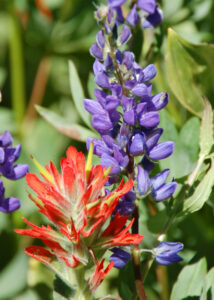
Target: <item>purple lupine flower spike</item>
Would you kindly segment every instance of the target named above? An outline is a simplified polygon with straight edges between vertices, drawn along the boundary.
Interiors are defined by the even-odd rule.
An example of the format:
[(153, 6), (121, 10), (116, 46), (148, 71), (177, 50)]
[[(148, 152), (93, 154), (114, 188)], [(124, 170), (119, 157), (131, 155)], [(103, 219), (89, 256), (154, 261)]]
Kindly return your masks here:
[(183, 244), (179, 242), (161, 242), (156, 248), (152, 249), (152, 253), (155, 257), (156, 262), (163, 265), (168, 265), (173, 263), (178, 262), (183, 260), (177, 253), (183, 249)]

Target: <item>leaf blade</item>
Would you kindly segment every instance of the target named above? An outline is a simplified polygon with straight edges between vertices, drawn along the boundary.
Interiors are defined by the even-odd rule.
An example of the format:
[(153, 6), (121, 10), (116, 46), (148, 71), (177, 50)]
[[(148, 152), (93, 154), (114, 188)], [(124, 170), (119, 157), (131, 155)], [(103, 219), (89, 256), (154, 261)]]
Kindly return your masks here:
[(82, 126), (78, 124), (73, 124), (54, 112), (46, 108), (37, 105), (36, 108), (37, 112), (48, 122), (61, 133), (75, 140), (81, 141), (84, 142), (86, 141), (88, 137), (92, 137), (97, 138), (98, 136), (97, 134), (89, 129)]
[(91, 127), (91, 117), (89, 113), (85, 110), (83, 102), (84, 98), (85, 98), (84, 93), (80, 79), (76, 68), (74, 64), (70, 59), (69, 61), (69, 77), (71, 93), (74, 101), (74, 103), (79, 114), (84, 123), (89, 127)]

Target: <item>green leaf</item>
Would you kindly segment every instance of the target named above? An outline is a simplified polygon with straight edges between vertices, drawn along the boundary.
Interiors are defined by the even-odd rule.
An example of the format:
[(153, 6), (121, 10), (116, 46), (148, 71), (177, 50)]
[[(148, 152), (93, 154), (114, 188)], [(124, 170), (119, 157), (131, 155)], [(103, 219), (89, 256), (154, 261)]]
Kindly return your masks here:
[(213, 113), (212, 108), (209, 102), (205, 97), (204, 99), (204, 111), (201, 123), (200, 132), (199, 142), (200, 148), (200, 152), (199, 156), (204, 156), (208, 155), (214, 143), (213, 134)]
[(164, 128), (164, 131), (160, 141), (165, 141), (170, 140), (175, 143), (174, 153), (168, 158), (160, 161), (159, 163), (162, 170), (170, 167), (171, 173), (171, 177), (177, 178), (181, 178), (187, 175), (192, 172), (196, 164), (198, 157), (198, 140), (200, 123), (198, 118), (194, 117), (189, 119), (184, 125), (181, 130), (179, 134), (169, 115), (166, 111), (161, 111), (160, 116), (161, 118), (160, 127)]
[(205, 202), (208, 200), (212, 190), (212, 188), (214, 184), (214, 158), (212, 158), (210, 167), (208, 171), (196, 188), (193, 194), (188, 198), (184, 201), (183, 207), (183, 211), (186, 212), (192, 213), (201, 209)]
[(70, 59), (69, 64), (69, 76), (71, 93), (76, 107), (79, 114), (84, 123), (90, 127), (91, 127), (91, 117), (89, 113), (85, 110), (83, 102), (84, 98), (85, 98), (84, 93), (79, 76), (78, 75), (76, 68), (73, 62)]
[(200, 296), (202, 291), (204, 278), (207, 270), (207, 266), (206, 259), (202, 258), (200, 261), (194, 264), (186, 266), (182, 269), (175, 284), (174, 284), (171, 295), (170, 300), (181, 300), (191, 296)]
[(210, 288), (211, 288), (212, 299), (214, 299), (214, 283), (213, 285), (214, 281), (214, 267), (210, 269), (208, 273), (206, 279), (206, 281), (207, 293)]
[(28, 259), (23, 250), (21, 252), (17, 254), (5, 269), (1, 272), (0, 287), (0, 299), (4, 300), (7, 298), (13, 299), (13, 296), (19, 292), (26, 286), (27, 282), (27, 277)]
[(52, 111), (46, 108), (36, 105), (36, 109), (40, 115), (61, 133), (73, 139), (80, 141), (85, 142), (88, 137), (98, 137), (98, 135), (94, 132), (82, 126), (77, 124), (73, 124), (59, 115)]
[(202, 117), (204, 105), (203, 106), (202, 96), (205, 96), (209, 99), (213, 99), (214, 87), (212, 78), (214, 78), (214, 45), (209, 44), (194, 44), (187, 41), (180, 37), (176, 32), (169, 28), (167, 43), (165, 61), (166, 59), (166, 68), (169, 86), (180, 102), (187, 110), (198, 116)]

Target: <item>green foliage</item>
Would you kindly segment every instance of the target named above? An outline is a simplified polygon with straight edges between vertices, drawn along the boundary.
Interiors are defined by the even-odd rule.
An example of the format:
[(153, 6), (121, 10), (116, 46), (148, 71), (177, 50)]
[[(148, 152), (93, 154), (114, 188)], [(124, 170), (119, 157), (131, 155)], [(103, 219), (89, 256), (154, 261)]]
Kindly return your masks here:
[(28, 263), (28, 259), (24, 252), (20, 251), (13, 259), (10, 263), (4, 270), (1, 274), (0, 281), (0, 288), (1, 292), (0, 295), (0, 299), (4, 300), (7, 298), (11, 298), (11, 299), (26, 286), (27, 282), (26, 280), (27, 276)]
[(209, 102), (205, 97), (204, 99), (204, 111), (201, 124), (200, 131), (199, 143), (200, 147), (200, 152), (199, 157), (204, 156), (204, 157), (209, 154), (212, 147), (214, 143), (213, 128), (213, 113), (212, 108)]
[(198, 153), (198, 143), (199, 129), (200, 123), (198, 118), (194, 117), (190, 118), (184, 125), (179, 134), (169, 115), (166, 111), (161, 111), (160, 114), (161, 118), (160, 127), (164, 128), (164, 132), (162, 136), (161, 141), (168, 140), (172, 140), (175, 144), (174, 152), (173, 155), (166, 159), (160, 161), (160, 165), (161, 169), (170, 168), (171, 170), (171, 174), (174, 178), (178, 178), (183, 177), (189, 174), (193, 169), (197, 161)]
[(166, 69), (169, 85), (172, 91), (183, 106), (195, 115), (202, 117), (203, 109), (203, 105), (202, 96), (206, 96), (208, 99), (212, 99), (214, 91), (212, 79), (214, 76), (214, 63), (213, 59), (214, 53), (214, 45), (208, 44), (193, 44), (183, 39), (175, 32), (171, 29), (169, 29), (167, 42), (166, 55)]
[(205, 202), (208, 200), (212, 190), (212, 188), (214, 184), (214, 157), (211, 161), (211, 164), (209, 169), (207, 173), (206, 173), (201, 181), (196, 188), (193, 193), (189, 198), (185, 199), (183, 207), (183, 211), (192, 213), (201, 209)]
[(85, 98), (83, 89), (74, 63), (70, 60), (69, 63), (69, 69), (70, 83), (71, 93), (77, 110), (83, 122), (90, 127), (91, 127), (91, 118), (89, 113), (85, 110), (83, 102), (84, 98)]
[(184, 267), (181, 271), (176, 282), (173, 287), (171, 295), (170, 300), (180, 300), (185, 299), (188, 297), (198, 296), (201, 299), (206, 299), (206, 294), (211, 287), (212, 298), (213, 300), (214, 294), (213, 284), (214, 280), (214, 267), (207, 273), (207, 262), (204, 256), (201, 260), (193, 264)]
[(60, 132), (65, 135), (75, 140), (85, 142), (88, 137), (97, 137), (96, 133), (80, 125), (76, 124), (72, 124), (72, 122), (67, 120), (54, 112), (48, 109), (39, 106), (35, 106), (39, 114), (55, 128)]

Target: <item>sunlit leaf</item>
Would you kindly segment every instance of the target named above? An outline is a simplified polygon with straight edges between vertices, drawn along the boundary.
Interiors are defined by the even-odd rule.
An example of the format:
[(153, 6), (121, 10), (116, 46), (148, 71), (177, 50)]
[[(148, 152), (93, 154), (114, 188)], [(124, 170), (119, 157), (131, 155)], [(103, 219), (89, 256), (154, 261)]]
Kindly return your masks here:
[(214, 142), (213, 135), (213, 111), (211, 106), (209, 102), (205, 97), (204, 100), (204, 111), (201, 124), (200, 131), (199, 143), (200, 147), (200, 155), (198, 156), (204, 156), (208, 155), (211, 149)]
[(198, 116), (202, 117), (204, 104), (203, 106), (202, 96), (205, 96), (209, 99), (213, 99), (214, 89), (213, 81), (214, 75), (214, 45), (209, 44), (194, 44), (187, 41), (180, 37), (176, 32), (169, 28), (168, 35), (166, 53), (165, 60), (166, 58), (166, 68), (169, 86), (182, 105), (191, 112)]
[(181, 300), (191, 296), (200, 296), (202, 291), (203, 285), (203, 281), (205, 277), (207, 266), (206, 259), (203, 257), (200, 261), (194, 264), (190, 265), (184, 267), (180, 273), (176, 282), (173, 287), (171, 295), (170, 300)]
[(208, 171), (196, 188), (192, 195), (189, 198), (185, 199), (183, 206), (183, 211), (192, 213), (201, 209), (205, 202), (208, 200), (212, 190), (212, 188), (214, 184), (214, 158), (212, 158), (210, 167)]
[(84, 98), (85, 98), (84, 93), (79, 76), (78, 75), (76, 68), (73, 62), (70, 59), (69, 64), (69, 72), (70, 86), (71, 92), (75, 105), (80, 116), (84, 123), (90, 127), (91, 127), (91, 118), (89, 113), (85, 110), (83, 102)]
[(53, 126), (59, 131), (65, 135), (73, 139), (80, 141), (85, 142), (88, 137), (97, 137), (96, 133), (82, 126), (77, 124), (73, 124), (59, 115), (52, 111), (46, 108), (44, 108), (40, 106), (36, 106), (36, 108), (39, 114)]
[(21, 251), (21, 252), (17, 254), (7, 267), (2, 271), (1, 270), (0, 285), (0, 299), (4, 300), (8, 298), (13, 299), (13, 296), (23, 289), (26, 286), (27, 282), (27, 267), (28, 267), (27, 263), (28, 259), (26, 255), (25, 255), (23, 251)]
[(194, 117), (189, 119), (183, 126), (179, 134), (177, 130), (171, 119), (169, 114), (165, 111), (161, 111), (160, 114), (161, 118), (160, 127), (165, 129), (162, 136), (160, 141), (172, 140), (175, 144), (174, 152), (169, 158), (161, 160), (159, 163), (162, 170), (170, 167), (171, 172), (171, 176), (175, 178), (181, 178), (187, 175), (192, 172), (196, 164), (198, 157), (198, 143), (199, 131), (200, 123), (198, 118)]

